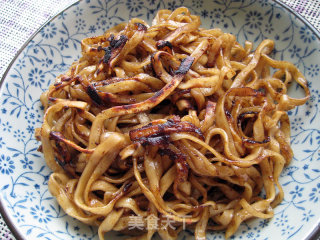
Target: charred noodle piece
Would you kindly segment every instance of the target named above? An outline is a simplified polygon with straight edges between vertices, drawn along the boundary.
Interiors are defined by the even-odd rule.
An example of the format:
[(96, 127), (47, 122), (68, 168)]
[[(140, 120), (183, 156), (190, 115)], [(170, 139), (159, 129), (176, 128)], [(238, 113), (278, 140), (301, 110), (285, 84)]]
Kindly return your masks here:
[(131, 141), (138, 142), (144, 145), (149, 145), (147, 144), (165, 146), (169, 144), (170, 138), (170, 134), (178, 132), (192, 132), (197, 134), (199, 138), (204, 139), (202, 132), (191, 123), (185, 121), (181, 122), (179, 117), (175, 117), (168, 119), (165, 123), (161, 124), (153, 124), (151, 123), (141, 128), (130, 131), (129, 134)]
[(67, 139), (59, 132), (51, 131), (49, 137), (50, 140), (54, 140), (55, 142), (54, 153), (55, 151), (55, 158), (61, 167), (72, 176), (76, 177), (75, 169), (71, 162), (72, 158), (71, 153), (67, 146), (68, 146), (80, 152), (87, 153), (91, 153), (94, 151), (91, 149), (85, 149), (81, 147), (73, 142)]
[(81, 147), (73, 142), (67, 139), (59, 132), (51, 131), (50, 134), (50, 139), (55, 140), (57, 142), (63, 142), (67, 145), (75, 149), (80, 152), (87, 153), (93, 153), (94, 150), (90, 149), (85, 149)]
[(227, 147), (228, 148), (223, 149), (225, 150), (225, 154), (228, 158), (232, 159), (236, 159), (240, 155), (236, 149), (236, 144), (242, 144), (242, 142), (237, 142), (235, 141), (240, 139), (239, 138), (235, 138), (233, 137), (234, 133), (234, 130), (232, 125), (232, 121), (230, 113), (226, 108), (225, 104), (227, 98), (236, 96), (245, 97), (243, 96), (256, 97), (262, 97), (263, 95), (262, 93), (255, 90), (247, 87), (242, 87), (244, 88), (232, 88), (222, 97), (218, 100), (216, 108), (216, 113), (219, 117), (220, 118), (216, 118), (216, 126), (224, 130), (224, 132), (228, 135), (228, 139), (229, 143)]
[(204, 139), (201, 131), (192, 124), (188, 122), (181, 122), (179, 117), (175, 116), (164, 123), (156, 124), (153, 122), (141, 128), (130, 131), (129, 134), (130, 138), (132, 141), (140, 143), (145, 146), (150, 145), (155, 145), (160, 147), (160, 155), (168, 155), (171, 160), (175, 162), (176, 168), (177, 176), (174, 181), (174, 185), (173, 187), (175, 196), (179, 199), (183, 200), (188, 203), (191, 202), (178, 191), (178, 186), (183, 183), (187, 181), (188, 177), (189, 167), (186, 161), (186, 156), (182, 153), (177, 151), (173, 148), (169, 146), (170, 140), (170, 134), (178, 132), (192, 132), (197, 134), (199, 138)]
[[(272, 59), (269, 55), (273, 49), (274, 42), (266, 38), (254, 51), (249, 41), (243, 48), (232, 34), (223, 33), (221, 29), (200, 29), (200, 18), (191, 14), (187, 8), (182, 7), (173, 11), (159, 10), (150, 27), (141, 19), (133, 18), (128, 22), (113, 27), (100, 36), (81, 40), (82, 57), (70, 67), (69, 71), (59, 77), (40, 98), (45, 110), (42, 128), (36, 130), (36, 138), (42, 142), (39, 150), (43, 152), (46, 163), (53, 172), (49, 180), (49, 190), (67, 214), (87, 224), (99, 226), (98, 235), (103, 240), (106, 232), (113, 230), (135, 235), (132, 239), (151, 240), (156, 232), (163, 240), (176, 239), (183, 226), (194, 230), (195, 240), (206, 239), (206, 231), (226, 230), (226, 239), (233, 235), (243, 221), (253, 218), (271, 219), (275, 207), (281, 203), (284, 195), (279, 179), (284, 166), (290, 163), (293, 153), (290, 144), (290, 123), (287, 111), (305, 103), (310, 96), (306, 79), (293, 64)], [(295, 80), (303, 89), (305, 96), (299, 99), (288, 96), (288, 87)], [(141, 218), (144, 227), (143, 231), (136, 231), (132, 218)], [(164, 227), (169, 222), (176, 228)]]
[(55, 160), (54, 154), (54, 150), (51, 144), (50, 139), (50, 133), (52, 128), (54, 124), (53, 117), (56, 113), (62, 110), (63, 108), (68, 107), (72, 107), (81, 109), (85, 109), (88, 103), (76, 101), (62, 100), (54, 100), (55, 104), (48, 108), (45, 113), (44, 118), (44, 120), (41, 129), (41, 140), (43, 153), (47, 164), (52, 171), (57, 172), (63, 172), (63, 171), (59, 165)]
[[(177, 222), (184, 223), (182, 222), (186, 221), (190, 223), (196, 222), (199, 220), (200, 216), (184, 216), (187, 214), (180, 214), (175, 211), (166, 203), (161, 195), (159, 190), (161, 181), (159, 174), (155, 173), (157, 169), (158, 168), (152, 167), (148, 167), (145, 174), (149, 175), (150, 183), (150, 189), (145, 185), (143, 181), (140, 173), (137, 168), (137, 159), (135, 156), (133, 159), (133, 164), (135, 177), (143, 193), (148, 199), (148, 200), (152, 202), (160, 213), (170, 218)], [(188, 211), (184, 213), (191, 213), (190, 209), (185, 209)], [(146, 162), (147, 158), (145, 158)]]
[(180, 83), (191, 66), (193, 62), (193, 57), (186, 57), (181, 63), (180, 67), (175, 73), (170, 82), (167, 83), (161, 90), (157, 92), (150, 98), (142, 102), (130, 105), (118, 106), (107, 109), (102, 112), (98, 114), (95, 120), (92, 125), (92, 131), (90, 135), (89, 143), (89, 147), (95, 146), (97, 143), (102, 130), (102, 126), (104, 121), (111, 118), (128, 114), (133, 114), (149, 110), (156, 106), (174, 91), (174, 90)]

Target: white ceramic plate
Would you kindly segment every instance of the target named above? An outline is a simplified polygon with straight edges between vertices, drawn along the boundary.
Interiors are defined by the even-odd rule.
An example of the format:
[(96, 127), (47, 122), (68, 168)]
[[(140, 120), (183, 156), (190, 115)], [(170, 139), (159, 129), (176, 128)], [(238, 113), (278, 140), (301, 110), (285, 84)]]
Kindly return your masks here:
[[(258, 219), (243, 224), (231, 239), (304, 239), (314, 235), (320, 220), (320, 125), (319, 103), (320, 75), (320, 45), (319, 34), (309, 25), (280, 4), (270, 0), (253, 0), (233, 1), (215, 0), (211, 1), (201, 0), (184, 0), (171, 1), (159, 0), (84, 0), (69, 8), (47, 23), (25, 46), (13, 62), (2, 80), (0, 95), (0, 189), (1, 210), (12, 230), (18, 239), (48, 239), (52, 240), (85, 239), (98, 239), (96, 229), (82, 224), (66, 215), (57, 204), (48, 191), (47, 183), (50, 172), (45, 165), (42, 154), (36, 151), (39, 144), (34, 137), (34, 129), (42, 124), (42, 111), (39, 98), (42, 91), (46, 90), (58, 74), (65, 72), (70, 64), (80, 56), (80, 40), (88, 36), (97, 35), (116, 24), (137, 17), (150, 21), (158, 9), (168, 8), (173, 9), (180, 6), (187, 6), (193, 13), (202, 16), (203, 27), (220, 27), (226, 32), (234, 33), (242, 44), (245, 39), (255, 42), (255, 48), (264, 37), (274, 39), (276, 43), (275, 58), (293, 61), (307, 78), (310, 84), (311, 98), (306, 104), (290, 112), (292, 127), (292, 145), (295, 156), (293, 162), (281, 173), (281, 182), (284, 187), (285, 198), (281, 205), (276, 208), (274, 217), (270, 221)], [(223, 239), (223, 233), (208, 233), (208, 239)], [(193, 239), (192, 233), (184, 232), (180, 239)], [(122, 239), (121, 234), (112, 233), (108, 239)]]

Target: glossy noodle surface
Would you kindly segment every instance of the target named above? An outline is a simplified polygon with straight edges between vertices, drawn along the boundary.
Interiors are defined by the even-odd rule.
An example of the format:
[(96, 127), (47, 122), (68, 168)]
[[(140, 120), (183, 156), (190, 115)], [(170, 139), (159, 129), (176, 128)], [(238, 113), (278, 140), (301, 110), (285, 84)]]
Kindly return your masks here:
[[(290, 163), (293, 153), (290, 144), (290, 124), (287, 111), (305, 103), (310, 95), (305, 78), (292, 63), (272, 59), (274, 41), (265, 39), (254, 50), (251, 42), (240, 45), (234, 36), (217, 29), (201, 29), (200, 18), (191, 14), (188, 9), (182, 7), (174, 11), (159, 10), (150, 26), (141, 19), (132, 19), (109, 30), (103, 35), (82, 40), (82, 57), (70, 67), (69, 71), (59, 76), (41, 97), (41, 101), (45, 108), (43, 126), (36, 131), (37, 138), (41, 143), (40, 150), (52, 172), (49, 182), (49, 190), (67, 214), (87, 224), (99, 226), (98, 231), (101, 240), (108, 231), (115, 230), (131, 235), (131, 239), (151, 239), (156, 232), (163, 240), (175, 239), (184, 228), (194, 231), (195, 239), (206, 239), (206, 231), (225, 230), (226, 239), (233, 235), (243, 221), (252, 218), (273, 218), (274, 208), (283, 200), (283, 192), (279, 182), (279, 177), (284, 167)], [(296, 82), (304, 93), (304, 97), (299, 99), (288, 95), (288, 88), (292, 82)]]

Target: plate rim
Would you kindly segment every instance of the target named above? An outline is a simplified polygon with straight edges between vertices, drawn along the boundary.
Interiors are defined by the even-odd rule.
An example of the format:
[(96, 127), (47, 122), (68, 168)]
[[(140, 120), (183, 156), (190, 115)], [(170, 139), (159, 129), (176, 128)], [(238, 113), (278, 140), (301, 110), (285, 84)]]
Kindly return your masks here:
[[(76, 0), (76, 1), (55, 14), (43, 23), (24, 43), (17, 52), (10, 62), (2, 76), (0, 82), (0, 90), (1, 90), (3, 83), (12, 67), (14, 63), (23, 51), (42, 29), (47, 26), (50, 22), (57, 18), (60, 14), (64, 12), (83, 1), (84, 0)], [(2, 195), (0, 195), (0, 212), (3, 218), (9, 229), (13, 235), (17, 240), (27, 240), (15, 224), (14, 224), (2, 203)], [(316, 38), (320, 41), (320, 30), (318, 30), (304, 17), (299, 13), (294, 11), (292, 7), (279, 0), (269, 0), (270, 2), (274, 2), (279, 5), (286, 10), (291, 14), (295, 16), (311, 30), (315, 34)], [(306, 238), (306, 240), (314, 240), (320, 237), (320, 220), (317, 225), (309, 234)]]
[[(0, 82), (0, 91), (2, 87), (4, 82), (6, 78), (14, 63), (23, 51), (28, 45), (36, 36), (45, 27), (52, 21), (57, 18), (60, 14), (66, 11), (76, 5), (83, 0), (76, 0), (75, 2), (70, 4), (70, 5), (59, 11), (48, 19), (30, 36), (24, 43), (17, 52), (10, 62), (2, 76)], [(14, 237), (18, 240), (27, 240), (25, 237), (12, 220), (4, 206), (2, 198), (3, 198), (2, 194), (0, 194), (0, 213), (5, 223), (11, 232)]]

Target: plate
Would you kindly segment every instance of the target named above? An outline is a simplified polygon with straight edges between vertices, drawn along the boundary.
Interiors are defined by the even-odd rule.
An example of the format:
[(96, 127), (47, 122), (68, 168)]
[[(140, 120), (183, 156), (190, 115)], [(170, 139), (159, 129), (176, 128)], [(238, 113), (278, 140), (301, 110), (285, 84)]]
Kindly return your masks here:
[[(85, 239), (98, 239), (96, 228), (86, 226), (66, 215), (49, 192), (47, 186), (50, 170), (46, 167), (42, 154), (36, 151), (39, 145), (34, 136), (35, 128), (41, 126), (42, 116), (42, 109), (39, 99), (40, 95), (59, 74), (65, 72), (70, 64), (80, 57), (80, 42), (83, 38), (100, 34), (114, 25), (134, 17), (141, 18), (150, 22), (157, 10), (165, 8), (172, 9), (183, 5), (189, 8), (193, 14), (200, 15), (204, 27), (218, 27), (237, 36), (239, 42), (243, 44), (245, 39), (253, 41), (256, 47), (259, 42), (266, 38), (274, 39), (276, 44), (275, 58), (292, 61), (308, 79), (312, 97), (306, 104), (289, 112), (291, 121), (292, 145), (295, 154), (292, 163), (281, 173), (281, 183), (284, 188), (285, 197), (282, 203), (275, 210), (275, 216), (270, 220), (257, 219), (244, 223), (231, 239), (305, 239), (314, 235), (320, 220), (320, 167), (320, 116), (319, 112), (320, 92), (320, 45), (319, 34), (307, 23), (278, 2), (266, 0), (234, 1), (179, 0), (175, 1), (153, 0), (112, 0), (108, 1), (96, 0), (83, 0), (67, 9), (46, 24), (25, 46), (12, 63), (2, 80), (0, 95), (0, 190), (1, 210), (17, 239), (48, 239), (52, 240)], [(208, 234), (208, 239), (225, 239), (222, 232)], [(183, 232), (179, 239), (194, 239), (191, 232)], [(108, 239), (124, 239), (120, 233), (110, 233)]]

